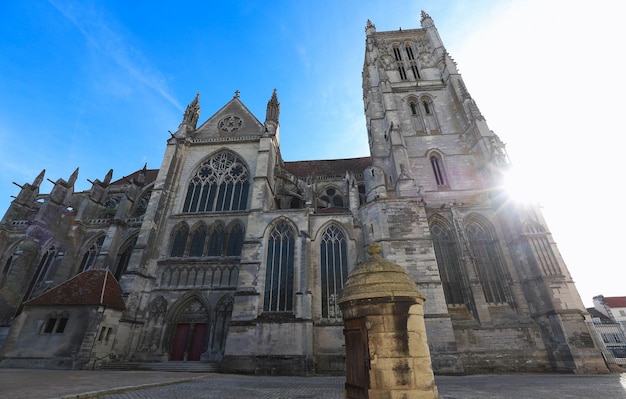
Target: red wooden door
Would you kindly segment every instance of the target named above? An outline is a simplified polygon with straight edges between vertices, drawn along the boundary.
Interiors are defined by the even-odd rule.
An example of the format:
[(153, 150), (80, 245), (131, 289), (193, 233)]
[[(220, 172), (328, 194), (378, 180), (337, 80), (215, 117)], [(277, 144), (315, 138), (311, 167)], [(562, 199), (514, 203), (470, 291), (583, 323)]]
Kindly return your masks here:
[(202, 354), (205, 348), (207, 339), (207, 324), (196, 324), (194, 327), (191, 340), (191, 346), (187, 360), (192, 361), (199, 361)]
[(188, 337), (190, 326), (190, 324), (185, 323), (177, 325), (170, 356), (170, 361), (183, 361), (184, 359), (185, 351), (187, 347)]

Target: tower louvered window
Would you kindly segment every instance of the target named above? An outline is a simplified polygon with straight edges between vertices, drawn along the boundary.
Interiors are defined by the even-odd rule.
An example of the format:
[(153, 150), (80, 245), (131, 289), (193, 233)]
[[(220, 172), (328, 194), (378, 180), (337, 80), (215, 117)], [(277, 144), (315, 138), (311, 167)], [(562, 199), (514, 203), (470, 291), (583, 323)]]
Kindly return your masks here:
[(184, 213), (203, 212), (212, 212), (246, 210), (249, 187), (249, 172), (243, 161), (230, 152), (224, 151), (212, 157), (202, 165), (190, 181), (183, 209)]
[(294, 233), (287, 222), (283, 220), (275, 226), (270, 235), (268, 243), (264, 297), (264, 311), (293, 311), (293, 289), (294, 267), (295, 238)]
[(321, 282), (322, 317), (335, 320), (341, 320), (342, 316), (339, 308), (337, 304), (337, 298), (347, 278), (347, 245), (344, 233), (336, 226), (329, 226), (322, 236), (320, 247)]

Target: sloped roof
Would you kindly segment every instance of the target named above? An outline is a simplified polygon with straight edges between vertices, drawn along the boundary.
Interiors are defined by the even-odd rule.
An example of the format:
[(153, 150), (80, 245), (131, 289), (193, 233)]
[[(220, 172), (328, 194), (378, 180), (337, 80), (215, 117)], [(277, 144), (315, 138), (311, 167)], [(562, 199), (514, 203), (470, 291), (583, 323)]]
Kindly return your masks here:
[(626, 307), (626, 296), (621, 296), (619, 297), (603, 297), (605, 304), (611, 308), (622, 308)]
[[(110, 184), (113, 185), (126, 185), (130, 181), (137, 178), (142, 171), (142, 169), (139, 169), (131, 174), (115, 181)], [(156, 178), (160, 169), (146, 169), (145, 173), (145, 177), (144, 184), (148, 184), (153, 182)]]
[(298, 177), (315, 176), (342, 176), (347, 171), (357, 174), (363, 173), (364, 169), (371, 166), (371, 157), (362, 157), (360, 158), (341, 159), (331, 160), (317, 160), (303, 161), (285, 162), (284, 165), (287, 171)]
[(114, 309), (125, 310), (125, 305), (121, 296), (121, 289), (115, 277), (106, 269), (84, 271), (63, 283), (24, 303), (25, 306), (73, 305), (98, 306), (103, 305)]
[(594, 308), (587, 308), (588, 313), (594, 318), (598, 318), (603, 324), (612, 323), (612, 320), (604, 314)]

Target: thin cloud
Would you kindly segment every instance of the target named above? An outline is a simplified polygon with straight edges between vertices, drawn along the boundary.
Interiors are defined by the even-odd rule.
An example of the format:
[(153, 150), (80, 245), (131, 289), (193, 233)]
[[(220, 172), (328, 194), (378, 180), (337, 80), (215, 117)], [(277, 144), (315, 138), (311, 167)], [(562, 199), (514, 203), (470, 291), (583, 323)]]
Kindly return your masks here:
[(114, 29), (114, 21), (106, 19), (105, 15), (97, 10), (92, 2), (92, 7), (84, 6), (83, 2), (68, 4), (60, 1), (48, 0), (65, 18), (73, 23), (91, 46), (123, 68), (132, 78), (156, 92), (178, 109), (182, 109), (181, 105), (170, 95), (161, 73), (151, 66), (139, 50), (120, 32), (122, 28)]

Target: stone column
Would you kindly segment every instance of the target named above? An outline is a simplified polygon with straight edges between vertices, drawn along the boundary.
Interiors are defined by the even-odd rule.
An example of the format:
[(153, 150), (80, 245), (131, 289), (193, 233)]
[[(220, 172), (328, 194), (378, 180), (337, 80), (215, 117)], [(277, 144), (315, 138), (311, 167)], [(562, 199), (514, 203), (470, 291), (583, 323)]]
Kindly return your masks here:
[(367, 248), (371, 258), (357, 266), (350, 274), (338, 302), (343, 314), (345, 328), (344, 333), (346, 341), (346, 379), (345, 398), (392, 399), (440, 399), (435, 382), (427, 340), (424, 319), (423, 304), (425, 299), (419, 291), (416, 284), (402, 267), (384, 259), (379, 254), (383, 251), (379, 243), (373, 243)]

